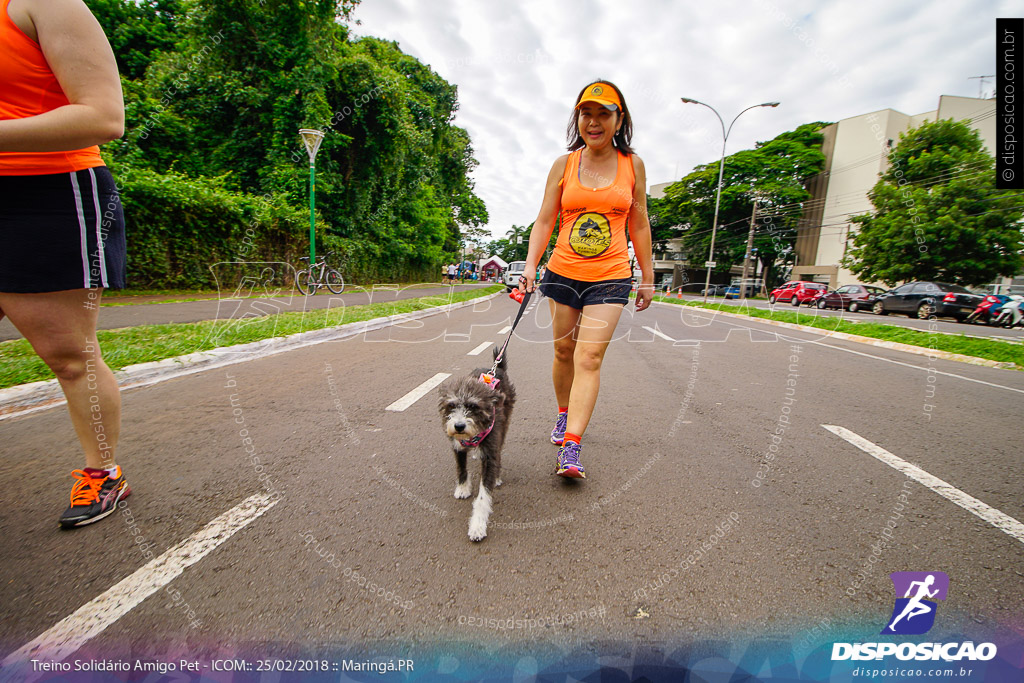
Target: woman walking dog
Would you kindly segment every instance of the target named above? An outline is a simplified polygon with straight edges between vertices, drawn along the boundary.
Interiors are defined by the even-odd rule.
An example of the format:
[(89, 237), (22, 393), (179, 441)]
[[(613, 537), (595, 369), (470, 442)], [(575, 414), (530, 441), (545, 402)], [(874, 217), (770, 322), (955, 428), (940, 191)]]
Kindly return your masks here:
[(66, 397), (70, 417), (85, 455), (86, 468), (75, 471), (69, 507), (58, 520), (63, 527), (77, 527), (107, 517), (130, 491), (114, 456), (120, 430), (120, 396), (116, 379), (101, 357), (96, 335), (97, 313), (103, 289), (125, 287), (125, 235), (120, 200), (112, 177), (101, 158), (97, 145), (121, 137), (124, 124), (124, 106), (115, 58), (102, 29), (82, 0), (0, 0), (0, 273), (0, 319), (6, 315), (55, 374)]
[(581, 439), (592, 416), (599, 389), (601, 364), (632, 287), (626, 232), (632, 241), (642, 276), (636, 299), (637, 312), (649, 307), (654, 292), (651, 235), (646, 209), (646, 180), (643, 162), (631, 150), (632, 122), (621, 91), (609, 81), (597, 81), (581, 89), (567, 127), (568, 153), (556, 159), (549, 173), (540, 212), (531, 233), (524, 276), (520, 278), (520, 290), (534, 291), (537, 266), (547, 246), (557, 218), (560, 226), (556, 245), (539, 288), (550, 301), (554, 342), (553, 384), (559, 412), (550, 439), (559, 446), (556, 475), (585, 479), (585, 469), (580, 461)]

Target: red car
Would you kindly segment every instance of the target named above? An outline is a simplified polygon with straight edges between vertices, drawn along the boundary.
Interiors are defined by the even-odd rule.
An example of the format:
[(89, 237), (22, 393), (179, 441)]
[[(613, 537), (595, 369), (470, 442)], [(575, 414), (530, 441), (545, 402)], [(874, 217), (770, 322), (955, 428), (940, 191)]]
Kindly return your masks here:
[(797, 306), (808, 301), (826, 291), (827, 287), (825, 284), (806, 281), (789, 281), (778, 287), (771, 292), (768, 299), (769, 304), (773, 304), (779, 301), (789, 301), (793, 306)]
[(820, 309), (830, 308), (847, 309), (851, 312), (855, 312), (860, 309), (870, 310), (875, 299), (886, 291), (880, 287), (852, 284), (841, 287), (833, 292), (828, 293), (816, 299), (815, 305)]

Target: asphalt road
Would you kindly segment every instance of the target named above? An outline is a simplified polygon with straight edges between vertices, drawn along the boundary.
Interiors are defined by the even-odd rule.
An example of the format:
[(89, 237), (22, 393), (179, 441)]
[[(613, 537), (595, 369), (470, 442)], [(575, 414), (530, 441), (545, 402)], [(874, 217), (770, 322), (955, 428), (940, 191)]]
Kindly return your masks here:
[[(127, 510), (92, 527), (61, 533), (56, 524), (80, 456), (65, 408), (0, 421), (0, 472), (7, 485), (0, 516), (5, 548), (0, 564), (0, 659), (41, 635), (92, 600), (103, 607), (86, 622), (104, 624), (74, 655), (153, 657), (281, 654), (345, 643), (403, 644), (407, 651), (449, 641), (569, 648), (587, 642), (658, 643), (677, 639), (793, 633), (820, 624), (879, 632), (893, 607), (892, 570), (944, 570), (954, 582), (933, 635), (1007, 632), (1024, 612), (1024, 541), (969, 512), (822, 426), (841, 426), (1016, 520), (1024, 520), (1024, 465), (1020, 458), (1024, 373), (942, 361), (794, 332), (664, 305), (623, 317), (607, 357), (598, 404), (583, 444), (588, 480), (579, 483), (552, 476), (556, 449), (547, 439), (554, 418), (548, 303), (535, 301), (508, 348), (510, 371), (518, 395), (487, 539), (475, 544), (466, 537), (471, 501), (454, 499), (454, 463), (437, 415), (434, 389), (401, 412), (384, 409), (439, 373), (462, 374), (489, 363), (488, 350), (517, 308), (504, 297), (360, 338), (319, 345), (125, 392), (120, 460), (133, 490)], [(148, 598), (134, 601), (109, 592), (123, 579), (153, 578), (143, 547), (157, 556), (200, 532), (217, 518), (261, 493), (265, 498), (239, 513), (249, 523), (219, 541)]]
[[(919, 320), (914, 316), (892, 313), (885, 316), (879, 316), (867, 311), (850, 312), (845, 310), (829, 309), (823, 310), (808, 306), (794, 307), (788, 302), (779, 302), (773, 305), (764, 300), (748, 299), (745, 304), (751, 308), (796, 312), (803, 314), (842, 318), (847, 321), (896, 325), (920, 330), (950, 334), (960, 334), (1012, 341), (1024, 342), (1024, 328), (1005, 329), (1000, 327), (971, 323), (961, 323), (952, 318), (943, 317), (932, 320)], [(709, 297), (709, 302), (739, 305), (738, 300), (726, 300), (721, 297)], [(683, 296), (692, 300), (703, 301), (703, 297)]]
[[(441, 296), (450, 293), (453, 288), (436, 284), (392, 285), (375, 285), (371, 287), (357, 287), (347, 286), (341, 296), (322, 290), (312, 297), (305, 297), (296, 290), (289, 291), (261, 288), (250, 282), (248, 287), (222, 297), (175, 303), (136, 303), (101, 307), (98, 322), (99, 329), (114, 329), (149, 324), (181, 323), (238, 318), (241, 314), (261, 315), (378, 303), (428, 296)], [(0, 341), (23, 338), (10, 321), (5, 318), (0, 320)], [(471, 283), (457, 286), (455, 292), (489, 286), (495, 283)], [(125, 304), (127, 298), (105, 297), (105, 301), (114, 301)], [(144, 300), (151, 297), (137, 297)]]

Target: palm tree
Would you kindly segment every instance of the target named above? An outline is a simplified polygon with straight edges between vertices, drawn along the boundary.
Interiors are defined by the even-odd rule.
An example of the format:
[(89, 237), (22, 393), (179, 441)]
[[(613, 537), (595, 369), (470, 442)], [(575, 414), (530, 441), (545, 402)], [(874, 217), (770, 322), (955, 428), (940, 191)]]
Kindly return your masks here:
[[(524, 260), (528, 254), (529, 244), (529, 236), (530, 228), (526, 226), (517, 226), (513, 225), (511, 229), (506, 232), (506, 237), (510, 245), (509, 255), (512, 258), (506, 259), (510, 262), (516, 260)], [(519, 241), (522, 237), (522, 242)]]

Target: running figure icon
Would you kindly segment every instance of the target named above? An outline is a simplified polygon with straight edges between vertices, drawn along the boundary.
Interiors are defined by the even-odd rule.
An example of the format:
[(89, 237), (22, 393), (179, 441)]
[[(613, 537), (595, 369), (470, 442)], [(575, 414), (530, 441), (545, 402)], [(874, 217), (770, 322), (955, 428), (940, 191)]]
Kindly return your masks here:
[[(933, 585), (935, 581), (935, 576), (930, 573), (924, 581), (919, 581), (911, 582), (907, 592), (903, 597), (910, 598), (910, 600), (900, 615), (889, 624), (888, 629), (895, 632), (895, 624), (905, 617), (908, 621), (913, 617), (932, 612), (934, 608), (921, 602), (923, 597), (933, 598), (938, 594), (939, 590), (929, 591), (929, 587)], [(916, 585), (918, 587), (916, 595), (911, 598), (911, 593)]]
[(895, 572), (890, 575), (893, 581), (896, 598), (890, 622), (881, 634), (897, 634), (908, 635), (925, 633), (933, 626), (937, 610), (937, 601), (945, 600), (948, 592), (949, 584), (948, 576), (943, 572), (933, 571), (929, 572)]

